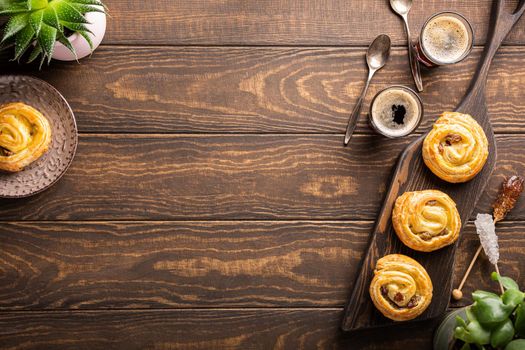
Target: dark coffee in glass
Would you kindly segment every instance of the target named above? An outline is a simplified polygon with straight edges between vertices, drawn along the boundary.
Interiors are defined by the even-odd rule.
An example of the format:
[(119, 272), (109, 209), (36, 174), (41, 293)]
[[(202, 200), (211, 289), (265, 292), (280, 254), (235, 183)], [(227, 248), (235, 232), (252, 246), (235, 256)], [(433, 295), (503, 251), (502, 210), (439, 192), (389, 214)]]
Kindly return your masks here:
[(422, 29), (417, 46), (418, 59), (424, 65), (428, 67), (433, 67), (457, 63), (466, 58), (470, 52), (473, 46), (474, 38), (472, 27), (465, 17), (455, 12), (441, 12), (431, 17), (425, 24)]

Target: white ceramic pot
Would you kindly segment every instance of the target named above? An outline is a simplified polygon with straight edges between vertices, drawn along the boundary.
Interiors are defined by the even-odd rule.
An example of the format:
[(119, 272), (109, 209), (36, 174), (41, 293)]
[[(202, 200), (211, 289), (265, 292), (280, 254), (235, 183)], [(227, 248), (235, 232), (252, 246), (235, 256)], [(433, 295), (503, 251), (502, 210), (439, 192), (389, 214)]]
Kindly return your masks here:
[[(94, 51), (100, 44), (105, 34), (106, 28), (106, 14), (98, 12), (91, 12), (86, 14), (86, 18), (89, 24), (85, 25), (90, 29), (93, 34), (88, 34), (92, 41)], [(91, 54), (91, 49), (87, 41), (80, 35), (75, 33), (68, 38), (75, 50), (79, 60)], [(57, 60), (66, 61), (72, 61), (76, 59), (74, 54), (65, 46), (61, 42), (56, 42), (52, 58)]]

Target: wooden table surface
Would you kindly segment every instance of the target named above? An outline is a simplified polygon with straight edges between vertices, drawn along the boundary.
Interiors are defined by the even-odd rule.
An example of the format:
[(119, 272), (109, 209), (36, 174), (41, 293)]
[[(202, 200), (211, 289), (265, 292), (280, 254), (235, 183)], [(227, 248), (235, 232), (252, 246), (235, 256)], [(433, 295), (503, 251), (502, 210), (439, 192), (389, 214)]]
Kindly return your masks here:
[[(374, 79), (367, 98), (390, 84), (413, 85), (409, 74), (402, 21), (390, 11), (387, 0), (154, 0), (148, 1), (106, 0), (111, 16), (104, 44), (82, 64), (54, 62), (43, 70), (1, 61), (1, 73), (31, 74), (46, 80), (63, 93), (75, 111), (80, 132), (78, 154), (64, 179), (46, 192), (24, 200), (0, 200), (0, 349), (405, 349), (430, 349), (435, 322), (349, 336), (338, 330), (344, 308), (398, 154), (416, 136), (392, 141), (373, 135), (366, 125), (364, 111), (350, 148), (342, 147), (347, 118), (367, 76), (364, 58), (366, 45), (379, 33), (389, 33), (394, 46), (390, 62)], [(499, 150), (497, 168), (475, 212), (487, 212), (504, 176), (525, 173), (525, 25), (519, 23), (495, 59), (487, 86), (487, 96)], [(426, 115), (418, 133), (426, 131), (440, 112), (453, 109), (464, 93), (485, 42), (491, 0), (416, 0), (410, 17), (413, 33), (417, 33), (425, 19), (437, 11), (451, 9), (464, 13), (474, 26), (476, 36), (474, 52), (463, 63), (424, 72)], [(503, 273), (525, 283), (525, 199), (499, 227)], [(478, 244), (471, 222), (462, 234), (453, 280), (456, 285)], [(475, 288), (497, 289), (487, 279), (492, 266), (482, 257), (466, 286), (467, 296)]]

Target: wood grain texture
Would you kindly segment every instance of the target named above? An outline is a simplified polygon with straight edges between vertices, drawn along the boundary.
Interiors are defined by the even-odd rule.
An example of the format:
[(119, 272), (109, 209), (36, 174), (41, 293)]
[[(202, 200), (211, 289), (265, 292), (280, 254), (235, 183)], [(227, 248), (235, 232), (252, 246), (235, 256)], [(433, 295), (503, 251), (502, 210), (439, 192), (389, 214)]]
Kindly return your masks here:
[[(191, 1), (177, 0), (158, 0), (154, 2), (146, 2), (122, 0), (106, 0), (113, 17), (110, 21), (105, 43), (131, 44), (208, 45), (368, 45), (376, 35), (388, 31), (396, 45), (405, 43), (405, 36), (401, 19), (392, 12), (385, 0), (348, 1), (344, 0), (274, 0), (256, 1), (236, 0), (220, 1), (198, 0)], [(485, 41), (491, 0), (424, 0), (415, 3), (410, 14), (410, 21), (413, 33), (417, 34), (427, 18), (439, 11), (452, 10), (464, 13), (472, 23), (476, 34), (476, 43), (480, 44)], [(523, 43), (525, 39), (525, 29), (520, 25), (508, 39), (507, 43)]]
[(139, 349), (200, 349), (204, 350), (241, 349), (245, 350), (282, 349), (367, 349), (418, 350), (430, 348), (434, 323), (421, 324), (418, 328), (410, 327), (384, 332), (372, 342), (373, 333), (364, 333), (359, 337), (352, 337), (341, 333), (338, 326), (343, 309), (308, 309), (304, 310), (282, 309), (272, 310), (254, 309), (252, 310), (190, 310), (152, 311), (64, 312), (21, 312), (0, 314), (0, 343), (5, 350), (52, 349), (56, 350), (75, 349), (103, 350), (120, 349), (132, 350)]
[[(74, 109), (80, 132), (111, 133), (125, 132), (140, 133), (344, 133), (349, 115), (362, 88), (367, 74), (364, 59), (365, 49), (339, 48), (176, 48), (164, 47), (157, 49), (113, 46), (99, 48), (92, 58), (83, 60), (81, 64), (53, 62), (51, 67), (39, 72), (37, 66), (30, 67), (13, 64), (1, 64), (6, 70), (35, 75), (49, 82), (62, 92)], [(523, 132), (525, 128), (525, 101), (521, 86), (525, 76), (525, 69), (521, 63), (525, 53), (524, 47), (505, 47), (499, 53), (490, 73), (487, 88), (487, 100), (492, 123), (496, 133)], [(465, 92), (482, 49), (476, 48), (468, 59), (456, 65), (424, 71), (425, 92), (421, 95), (424, 101), (426, 115), (418, 132), (429, 129), (436, 116), (455, 107)], [(377, 91), (392, 84), (412, 85), (405, 49), (396, 48), (386, 68), (378, 72), (371, 85), (358, 126), (357, 133), (372, 133), (367, 124), (368, 104)]]
[[(342, 135), (188, 135), (182, 136), (86, 135), (80, 137), (80, 144), (74, 163), (62, 180), (48, 191), (28, 199), (0, 201), (0, 220), (181, 220), (276, 219), (375, 220), (398, 154), (411, 139), (389, 140), (363, 135), (356, 136), (349, 149), (342, 147)], [(505, 175), (525, 173), (525, 154), (515, 151), (522, 148), (525, 135), (501, 135), (497, 137), (500, 153), (497, 169), (478, 207), (478, 211), (488, 210)], [(523, 219), (525, 214), (525, 201), (520, 201), (508, 219)]]
[[(359, 268), (372, 228), (372, 222), (281, 222), (259, 221), (235, 222), (122, 222), (4, 223), (0, 225), (0, 311), (36, 310), (170, 308), (323, 307), (342, 307), (346, 302)], [(500, 272), (516, 279), (522, 286), (525, 282), (525, 238), (522, 233), (525, 229), (525, 223), (508, 222), (498, 226), (501, 254)], [(456, 286), (479, 243), (473, 224), (469, 224), (462, 234), (454, 276)], [(474, 288), (497, 290), (497, 285), (488, 278), (492, 268), (486, 258), (482, 255), (465, 287), (465, 299), (454, 307), (470, 302), (470, 294)]]

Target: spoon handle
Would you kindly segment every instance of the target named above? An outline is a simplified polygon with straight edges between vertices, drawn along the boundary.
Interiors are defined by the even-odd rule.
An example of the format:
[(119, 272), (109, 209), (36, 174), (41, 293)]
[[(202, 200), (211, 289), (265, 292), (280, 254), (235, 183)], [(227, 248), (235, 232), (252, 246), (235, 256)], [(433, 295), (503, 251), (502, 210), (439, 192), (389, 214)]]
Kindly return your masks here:
[(347, 146), (357, 125), (357, 121), (361, 111), (364, 98), (368, 89), (370, 82), (376, 70), (370, 70), (369, 73), (368, 78), (361, 94), (353, 109), (353, 110), (349, 118), (345, 136), (344, 145)]
[(421, 76), (420, 67), (417, 57), (416, 51), (412, 42), (410, 30), (406, 14), (403, 18), (405, 25), (407, 36), (409, 59), (410, 67), (413, 78), (418, 91), (421, 92), (424, 90)]

